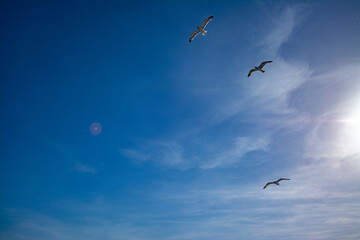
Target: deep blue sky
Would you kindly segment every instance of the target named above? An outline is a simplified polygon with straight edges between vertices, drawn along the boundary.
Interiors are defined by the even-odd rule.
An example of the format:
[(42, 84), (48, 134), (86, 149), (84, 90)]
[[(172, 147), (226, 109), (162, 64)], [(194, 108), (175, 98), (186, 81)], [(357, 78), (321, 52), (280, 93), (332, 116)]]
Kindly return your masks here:
[[(258, 240), (272, 238), (291, 240), (310, 239), (359, 239), (360, 235), (360, 143), (360, 3), (356, 1), (151, 1), (1, 1), (0, 6), (0, 116), (0, 238), (10, 240), (111, 239), (161, 239), (165, 240), (240, 239)], [(197, 36), (192, 43), (188, 42), (190, 35), (205, 18), (212, 15), (214, 19), (207, 25), (207, 36)], [(274, 60), (264, 68), (265, 73), (256, 72), (248, 79), (248, 70), (266, 60)], [(286, 176), (292, 180), (262, 190), (263, 184)], [(90, 125), (95, 122), (101, 123), (102, 132), (95, 136), (90, 133)]]

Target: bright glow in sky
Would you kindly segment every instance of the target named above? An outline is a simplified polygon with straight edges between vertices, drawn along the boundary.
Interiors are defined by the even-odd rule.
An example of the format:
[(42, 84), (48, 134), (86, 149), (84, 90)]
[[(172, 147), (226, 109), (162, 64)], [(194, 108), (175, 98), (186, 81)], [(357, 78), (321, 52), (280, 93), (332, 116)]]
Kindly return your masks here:
[[(206, 240), (270, 239), (287, 240), (360, 240), (360, 1), (327, 1), (67, 1), (1, 1), (0, 6), (1, 42), (0, 109), (0, 239), (13, 240)], [(211, 15), (215, 18), (208, 24), (206, 36), (198, 36), (189, 44), (190, 35), (202, 20)], [(255, 72), (248, 78), (248, 70), (267, 60), (274, 61), (264, 67), (265, 73)], [(266, 182), (275, 180), (283, 176), (292, 180), (262, 189)]]

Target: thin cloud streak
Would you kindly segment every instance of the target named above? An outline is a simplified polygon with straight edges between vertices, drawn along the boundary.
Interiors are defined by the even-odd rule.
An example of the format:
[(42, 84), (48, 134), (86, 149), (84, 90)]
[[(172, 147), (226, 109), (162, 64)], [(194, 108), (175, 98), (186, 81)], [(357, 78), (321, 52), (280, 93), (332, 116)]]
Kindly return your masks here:
[(218, 167), (227, 167), (240, 160), (245, 154), (250, 152), (259, 150), (266, 151), (269, 145), (269, 139), (260, 137), (239, 137), (234, 140), (234, 145), (227, 150), (219, 153), (219, 154), (209, 161), (207, 161), (200, 167), (204, 169), (208, 169)]
[(82, 173), (90, 173), (95, 174), (99, 172), (95, 169), (95, 168), (87, 166), (86, 164), (80, 163), (76, 163), (76, 164), (73, 169), (75, 171)]
[(169, 142), (156, 140), (152, 140), (148, 141), (141, 146), (139, 150), (135, 149), (120, 149), (119, 152), (126, 157), (140, 162), (147, 161), (152, 161), (158, 164), (170, 167), (176, 166), (181, 168), (184, 167), (183, 150), (181, 146), (176, 142)]
[[(296, 5), (288, 6), (284, 8), (281, 12), (276, 12), (267, 17), (262, 20), (265, 22), (271, 22), (272, 25), (267, 31), (266, 35), (261, 37), (259, 42), (255, 43), (255, 46), (263, 48), (265, 53), (269, 55), (279, 55), (279, 52), (283, 44), (287, 42), (289, 38), (293, 33), (294, 31), (308, 15), (310, 9), (310, 5), (302, 4), (298, 4)], [(274, 18), (273, 14), (277, 14), (279, 17)]]

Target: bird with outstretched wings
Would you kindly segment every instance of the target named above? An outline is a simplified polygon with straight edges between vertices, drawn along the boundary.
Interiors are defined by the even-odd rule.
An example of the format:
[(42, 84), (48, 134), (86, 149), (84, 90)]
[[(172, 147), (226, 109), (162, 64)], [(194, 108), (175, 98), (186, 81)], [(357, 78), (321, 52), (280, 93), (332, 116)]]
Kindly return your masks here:
[(273, 184), (280, 185), (279, 182), (283, 180), (291, 180), (287, 178), (279, 178), (278, 180), (271, 182), (266, 183), (266, 185), (262, 188), (264, 189), (269, 185)]
[(197, 29), (192, 33), (190, 38), (189, 41), (190, 42), (200, 33), (202, 33), (204, 35), (208, 32), (204, 30), (206, 29), (205, 28), (208, 23), (213, 19), (213, 16), (209, 16), (211, 17), (206, 18), (202, 23), (200, 27), (198, 26), (197, 25)]
[(273, 62), (271, 61), (266, 61), (262, 62), (257, 68), (256, 66), (252, 69), (249, 71), (248, 76), (249, 78), (251, 74), (256, 71), (261, 71), (263, 74), (265, 71), (261, 69), (267, 64)]

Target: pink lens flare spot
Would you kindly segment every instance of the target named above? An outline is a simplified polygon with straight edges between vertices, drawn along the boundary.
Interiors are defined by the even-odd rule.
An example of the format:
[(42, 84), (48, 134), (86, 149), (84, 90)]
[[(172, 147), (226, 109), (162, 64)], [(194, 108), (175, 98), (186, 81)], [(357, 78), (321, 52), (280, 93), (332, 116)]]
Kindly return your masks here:
[(102, 129), (101, 124), (97, 122), (95, 122), (91, 124), (90, 129), (91, 134), (95, 135), (99, 135), (101, 133)]

